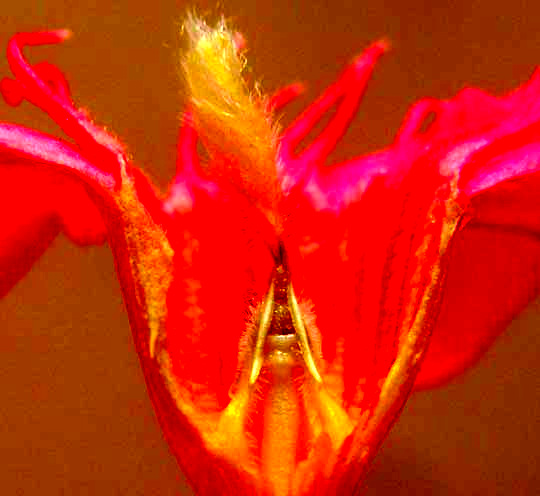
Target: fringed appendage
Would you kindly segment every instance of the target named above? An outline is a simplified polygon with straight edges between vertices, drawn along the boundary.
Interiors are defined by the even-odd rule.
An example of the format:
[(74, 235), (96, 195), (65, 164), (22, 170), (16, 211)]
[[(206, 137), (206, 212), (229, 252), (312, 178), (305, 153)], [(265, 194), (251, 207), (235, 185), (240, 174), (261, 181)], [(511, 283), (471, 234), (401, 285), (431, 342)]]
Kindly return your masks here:
[(246, 62), (238, 50), (237, 35), (226, 27), (223, 20), (213, 29), (200, 20), (191, 15), (183, 26), (189, 40), (189, 47), (181, 63), (193, 106), (194, 124), (211, 157), (209, 168), (213, 176), (224, 179), (245, 195), (255, 205), (262, 210), (274, 226), (278, 223), (276, 216), (277, 207), (281, 194), (275, 166), (277, 143), (277, 133), (271, 122), (268, 107), (257, 93), (251, 94), (242, 74)]

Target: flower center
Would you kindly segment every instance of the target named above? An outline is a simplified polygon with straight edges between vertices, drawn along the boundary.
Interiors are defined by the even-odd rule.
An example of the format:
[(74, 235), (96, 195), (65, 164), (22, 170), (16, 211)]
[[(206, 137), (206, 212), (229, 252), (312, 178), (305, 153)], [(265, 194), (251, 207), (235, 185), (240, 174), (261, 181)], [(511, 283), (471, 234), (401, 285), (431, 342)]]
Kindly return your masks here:
[(321, 383), (322, 379), (314, 359), (311, 342), (292, 286), (289, 270), (284, 256), (282, 255), (275, 268), (271, 284), (263, 304), (258, 326), (249, 379), (249, 384), (254, 385), (259, 375), (267, 353), (265, 346), (269, 337), (279, 335), (290, 336), (297, 344), (307, 371), (317, 383)]
[(322, 397), (326, 398), (322, 377), (319, 370), (322, 364), (315, 357), (320, 354), (315, 352), (316, 342), (311, 337), (295, 295), (284, 251), (277, 258), (269, 289), (260, 308), (257, 325), (254, 329), (250, 348), (245, 356), (241, 367), (248, 379), (240, 388), (248, 398), (244, 407), (249, 421), (246, 427), (253, 437), (260, 440), (258, 455), (260, 462), (260, 469), (264, 479), (271, 489), (271, 495), (289, 495), (294, 484), (295, 472), (299, 462), (308, 458), (314, 440), (324, 428), (324, 412), (328, 407)]

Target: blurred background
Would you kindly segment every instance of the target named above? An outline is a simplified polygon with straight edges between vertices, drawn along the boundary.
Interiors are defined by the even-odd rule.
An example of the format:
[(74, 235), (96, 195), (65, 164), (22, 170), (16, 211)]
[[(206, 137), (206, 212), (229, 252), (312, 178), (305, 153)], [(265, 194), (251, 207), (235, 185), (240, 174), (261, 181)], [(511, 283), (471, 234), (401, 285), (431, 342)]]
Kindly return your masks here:
[[(58, 65), (68, 76), (76, 102), (90, 110), (96, 121), (113, 130), (128, 147), (136, 163), (144, 168), (164, 190), (174, 171), (176, 137), (183, 96), (178, 70), (179, 34), (183, 13), (191, 6), (212, 18), (223, 12), (247, 37), (252, 72), (268, 92), (296, 79), (309, 82), (309, 99), (330, 83), (347, 62), (373, 40), (388, 36), (394, 48), (378, 66), (361, 111), (339, 152), (341, 159), (389, 145), (409, 105), (423, 96), (448, 98), (468, 84), (501, 94), (524, 82), (540, 62), (540, 3), (520, 1), (457, 0), (452, 2), (370, 0), (362, 1), (276, 0), (263, 2), (232, 0), (218, 3), (207, 1), (96, 1), (94, 7), (66, 0), (20, 0), (4, 3), (0, 12), (0, 45), (16, 31), (68, 27), (76, 34), (65, 46), (32, 49), (27, 52), (33, 62), (46, 59)], [(60, 237), (25, 279), (0, 303), (0, 485), (5, 495), (191, 495), (162, 437), (145, 390), (108, 247), (80, 250)], [(366, 495), (533, 495), (539, 492), (540, 388), (538, 361), (540, 354), (540, 303), (526, 310), (476, 368), (446, 388), (413, 396), (375, 463), (368, 482)], [(57, 130), (42, 113), (27, 104), (17, 110), (0, 105), (0, 119), (16, 122), (56, 134)], [(292, 105), (284, 124), (307, 102)], [(0, 76), (8, 75), (7, 63), (0, 59)]]

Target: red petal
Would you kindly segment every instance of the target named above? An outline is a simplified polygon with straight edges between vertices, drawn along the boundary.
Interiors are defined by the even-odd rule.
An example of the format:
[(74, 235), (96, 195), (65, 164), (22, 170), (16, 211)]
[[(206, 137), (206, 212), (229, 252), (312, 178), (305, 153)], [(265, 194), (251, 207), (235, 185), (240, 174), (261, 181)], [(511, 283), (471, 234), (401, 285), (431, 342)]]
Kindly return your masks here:
[[(354, 117), (359, 106), (375, 64), (379, 58), (388, 48), (388, 44), (384, 41), (380, 41), (371, 46), (346, 69), (339, 79), (323, 93), (320, 98), (316, 101), (287, 128), (280, 139), (279, 159), (277, 163), (283, 189), (287, 192), (301, 181), (307, 179), (317, 166), (325, 165), (326, 158), (341, 139), (347, 128)], [(325, 128), (316, 139), (298, 154), (296, 149), (312, 130), (335, 105), (337, 108), (336, 113)]]
[(465, 90), (453, 100), (443, 104), (435, 128), (431, 131), (436, 139), (451, 139), (452, 130), (461, 142), (449, 148), (439, 163), (443, 170), (460, 170), (459, 189), (471, 200), (466, 213), (472, 220), (457, 234), (447, 277), (447, 287), (439, 319), (434, 331), (431, 344), (416, 384), (417, 389), (440, 385), (462, 372), (476, 361), (521, 310), (538, 295), (540, 284), (539, 262), (540, 258), (540, 145), (540, 108), (538, 104), (540, 92), (540, 74), (536, 73), (528, 83), (506, 97), (496, 99), (477, 90)]
[(281, 110), (285, 106), (295, 99), (305, 91), (305, 86), (301, 83), (297, 82), (286, 86), (279, 89), (271, 96), (266, 104), (267, 111), (275, 112)]
[(173, 281), (168, 293), (167, 346), (175, 373), (184, 387), (194, 387), (198, 403), (204, 409), (203, 398), (213, 397), (216, 402), (213, 409), (221, 409), (229, 403), (228, 391), (233, 383), (237, 365), (240, 338), (245, 331), (250, 319), (251, 308), (261, 301), (267, 288), (273, 261), (270, 248), (265, 242), (265, 236), (257, 230), (259, 225), (265, 226), (265, 217), (250, 219), (250, 206), (243, 202), (238, 204), (226, 198), (211, 198), (199, 192), (195, 194), (194, 211), (176, 216), (168, 234), (175, 252)]
[[(538, 294), (538, 234), (540, 230), (539, 174), (540, 168), (540, 74), (536, 74), (527, 84), (505, 97), (496, 98), (478, 90), (466, 89), (450, 101), (424, 100), (412, 108), (398, 135), (394, 146), (385, 151), (330, 168), (320, 167), (328, 152), (326, 147), (307, 160), (293, 156), (290, 150), (314, 125), (313, 112), (319, 118), (328, 108), (317, 101), (286, 134), (283, 158), (290, 183), (290, 251), (299, 246), (295, 269), (305, 297), (313, 302), (327, 357), (333, 358), (338, 340), (344, 339), (345, 355), (351, 354), (350, 367), (345, 362), (345, 375), (353, 388), (355, 381), (387, 362), (393, 348), (392, 340), (399, 322), (395, 315), (414, 304), (406, 291), (418, 283), (411, 279), (414, 266), (432, 262), (413, 259), (414, 244), (429, 232), (421, 219), (443, 183), (459, 192), (462, 216), (469, 221), (456, 236), (447, 276), (448, 286), (439, 323), (433, 332), (433, 342), (417, 387), (434, 384), (451, 377), (473, 362), (524, 306)], [(343, 79), (342, 95), (355, 94), (358, 90)], [(480, 278), (471, 274), (473, 264), (479, 264)], [(341, 127), (332, 140), (332, 147), (343, 132)], [(334, 118), (329, 123), (339, 127), (339, 119)], [(508, 272), (497, 270), (495, 265), (507, 267)], [(318, 148), (309, 144), (306, 151)], [(482, 255), (492, 246), (490, 254)]]
[(123, 148), (112, 136), (93, 124), (84, 111), (76, 108), (70, 98), (67, 83), (59, 70), (51, 64), (39, 64), (32, 66), (23, 55), (22, 50), (27, 45), (32, 46), (59, 43), (67, 39), (72, 34), (67, 30), (26, 33), (19, 33), (12, 37), (8, 45), (7, 56), (10, 67), (16, 78), (15, 80), (3, 80), (0, 89), (9, 103), (18, 104), (22, 99), (26, 99), (47, 113), (52, 119), (56, 121), (65, 133), (73, 138), (84, 152), (87, 157), (100, 164), (101, 169), (116, 171), (118, 156), (123, 155)]
[(525, 232), (507, 231), (491, 227), (470, 225), (457, 236), (452, 254), (441, 311), (428, 351), (415, 385), (417, 390), (441, 385), (468, 368), (487, 350), (497, 336), (528, 303), (537, 296), (540, 288), (540, 238)]
[[(433, 335), (429, 349), (415, 386), (418, 390), (444, 384), (476, 362), (517, 314), (539, 295), (540, 287), (540, 174), (528, 174), (499, 184), (485, 191), (478, 192), (471, 200), (471, 214), (474, 218), (456, 237), (447, 277), (446, 290), (438, 322)], [(498, 174), (506, 174), (523, 166), (523, 161), (514, 161), (511, 167), (499, 168)], [(538, 166), (540, 159), (532, 154), (526, 158)]]
[(57, 235), (59, 231), (59, 225), (49, 202), (44, 202), (40, 184), (36, 180), (40, 175), (34, 176), (33, 171), (9, 171), (0, 171), (0, 206), (2, 213), (2, 228), (0, 232), (0, 297), (5, 295), (11, 288), (30, 268)]
[(163, 207), (171, 214), (168, 235), (175, 252), (173, 281), (168, 294), (167, 347), (177, 379), (195, 395), (199, 405), (220, 409), (227, 405), (229, 389), (234, 381), (240, 340), (250, 318), (251, 308), (259, 302), (266, 292), (272, 265), (271, 248), (275, 240), (267, 235), (272, 232), (265, 217), (236, 192), (219, 189), (215, 183), (201, 176), (202, 171), (196, 151), (197, 135), (191, 124), (191, 115), (186, 113), (180, 135), (178, 146), (178, 172)]
[(0, 208), (2, 220), (2, 229), (0, 233), (0, 297), (6, 294), (19, 279), (22, 278), (61, 230), (75, 243), (85, 245), (102, 243), (105, 239), (105, 228), (96, 208), (80, 184), (28, 165), (10, 165), (0, 165)]

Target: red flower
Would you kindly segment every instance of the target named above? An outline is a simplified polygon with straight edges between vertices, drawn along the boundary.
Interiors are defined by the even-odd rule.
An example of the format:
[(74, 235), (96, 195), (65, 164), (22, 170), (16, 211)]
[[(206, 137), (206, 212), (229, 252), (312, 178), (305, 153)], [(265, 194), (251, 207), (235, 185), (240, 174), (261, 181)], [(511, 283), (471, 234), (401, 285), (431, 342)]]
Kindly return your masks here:
[[(424, 100), (413, 106), (390, 149), (327, 168), (326, 160), (353, 118), (376, 60), (385, 51), (385, 43), (375, 43), (345, 71), (340, 78), (290, 126), (278, 135), (269, 114), (302, 92), (299, 86), (288, 87), (269, 100), (249, 94), (240, 74), (243, 66), (237, 40), (222, 24), (213, 30), (192, 19), (187, 26), (192, 43), (183, 62), (192, 102), (180, 134), (178, 172), (164, 200), (140, 171), (131, 165), (122, 146), (73, 105), (64, 77), (50, 63), (31, 66), (21, 54), (22, 46), (61, 42), (69, 33), (61, 31), (15, 35), (7, 52), (15, 79), (2, 81), (2, 94), (13, 106), (25, 99), (46, 111), (73, 141), (64, 141), (14, 124), (0, 123), (4, 204), (15, 214), (5, 219), (0, 246), (0, 291), (3, 295), (25, 272), (61, 229), (79, 244), (99, 242), (107, 232), (150, 396), (171, 449), (198, 494), (294, 495), (311, 494), (355, 494), (376, 451), (413, 390), (442, 384), (472, 364), (506, 325), (536, 295), (539, 281), (540, 187), (540, 76), (536, 75), (522, 87), (501, 99), (468, 88), (449, 101)], [(321, 134), (302, 148), (307, 136), (335, 108)], [(209, 155), (208, 163), (200, 163), (197, 151), (198, 134)], [(28, 185), (28, 199), (11, 193), (14, 182)], [(55, 195), (42, 195), (45, 183)]]

